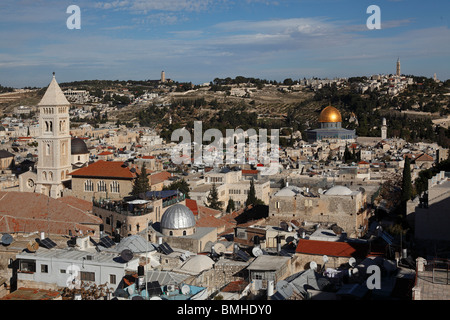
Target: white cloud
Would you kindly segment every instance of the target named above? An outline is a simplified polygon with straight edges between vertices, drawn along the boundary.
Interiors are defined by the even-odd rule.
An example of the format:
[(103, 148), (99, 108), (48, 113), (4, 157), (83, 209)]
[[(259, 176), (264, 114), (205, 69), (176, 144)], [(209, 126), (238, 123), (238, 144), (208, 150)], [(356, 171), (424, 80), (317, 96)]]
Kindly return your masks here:
[(163, 1), (159, 0), (117, 0), (110, 2), (97, 2), (96, 5), (97, 8), (108, 9), (121, 9), (128, 10), (134, 13), (141, 13), (146, 14), (150, 11), (179, 11), (196, 12), (203, 11), (220, 1), (218, 0), (167, 0)]

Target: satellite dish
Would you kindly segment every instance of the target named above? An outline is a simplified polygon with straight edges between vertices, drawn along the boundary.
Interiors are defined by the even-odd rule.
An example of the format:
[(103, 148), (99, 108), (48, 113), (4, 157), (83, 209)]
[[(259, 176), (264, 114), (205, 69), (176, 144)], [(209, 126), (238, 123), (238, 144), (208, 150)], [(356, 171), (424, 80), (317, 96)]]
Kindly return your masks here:
[(79, 288), (81, 284), (81, 282), (78, 277), (74, 274), (72, 274), (67, 278), (66, 283), (67, 288), (73, 290), (71, 289)]
[(263, 255), (263, 252), (261, 248), (259, 247), (255, 247), (252, 249), (252, 253), (254, 257), (257, 257)]
[(280, 224), (280, 228), (285, 231), (288, 231), (288, 225), (285, 221), (281, 221)]
[(8, 245), (12, 243), (13, 241), (13, 237), (9, 234), (6, 233), (5, 235), (4, 233), (1, 239), (1, 243), (7, 246)]
[(32, 240), (27, 244), (27, 247), (28, 251), (33, 252), (33, 253), (37, 251), (39, 247), (39, 245), (36, 241)]
[(315, 261), (311, 261), (310, 264), (310, 269), (314, 270), (315, 272), (317, 269), (317, 263)]
[(324, 264), (328, 262), (329, 260), (328, 256), (327, 255), (323, 255), (323, 260)]
[(292, 285), (288, 282), (284, 280), (282, 280), (277, 282), (276, 287), (277, 292), (282, 295), (285, 299), (289, 299), (292, 295), (294, 291), (294, 289)]
[(225, 246), (221, 243), (216, 243), (213, 247), (214, 252), (218, 255), (222, 255), (225, 251), (226, 250)]
[(190, 287), (187, 285), (183, 285), (181, 289), (182, 294), (184, 295), (188, 295), (190, 292)]
[(354, 267), (356, 264), (356, 259), (353, 257), (351, 257), (348, 262), (351, 267)]
[(133, 253), (132, 251), (128, 249), (124, 249), (120, 254), (120, 256), (124, 261), (129, 262), (133, 257)]
[(295, 237), (293, 236), (288, 236), (286, 239), (286, 243), (293, 243), (295, 241)]

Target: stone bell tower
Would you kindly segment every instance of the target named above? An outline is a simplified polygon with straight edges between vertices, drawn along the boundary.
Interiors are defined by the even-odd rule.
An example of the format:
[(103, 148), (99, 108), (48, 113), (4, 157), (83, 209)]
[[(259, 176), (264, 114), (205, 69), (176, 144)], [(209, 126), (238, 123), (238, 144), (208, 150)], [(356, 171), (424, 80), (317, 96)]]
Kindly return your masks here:
[(37, 139), (38, 143), (38, 158), (37, 171), (36, 192), (42, 193), (54, 198), (61, 197), (64, 187), (63, 182), (71, 179), (68, 173), (72, 170), (71, 163), (71, 146), (70, 125), (69, 110), (70, 104), (58, 84), (53, 73), (53, 77), (42, 99), (39, 104), (39, 127), (40, 133)]

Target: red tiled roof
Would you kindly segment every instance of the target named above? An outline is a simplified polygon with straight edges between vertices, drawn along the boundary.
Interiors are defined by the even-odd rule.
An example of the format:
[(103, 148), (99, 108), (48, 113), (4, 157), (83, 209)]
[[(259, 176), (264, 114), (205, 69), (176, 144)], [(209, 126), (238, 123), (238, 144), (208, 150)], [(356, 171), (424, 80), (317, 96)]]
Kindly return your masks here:
[(300, 239), (296, 249), (296, 253), (316, 255), (324, 255), (336, 257), (365, 257), (369, 255), (369, 247), (367, 244), (363, 243), (337, 242)]
[(423, 155), (418, 156), (415, 160), (416, 161), (434, 161), (433, 157), (432, 157), (429, 155), (425, 153), (421, 154)]
[(154, 185), (165, 181), (169, 179), (170, 176), (171, 178), (171, 173), (167, 172), (168, 171), (164, 171), (162, 172), (161, 172), (150, 175), (150, 181), (151, 185)]
[(20, 232), (47, 231), (54, 234), (68, 234), (68, 230), (78, 230), (89, 231), (93, 230), (92, 225), (97, 225), (102, 223), (101, 219), (88, 212), (91, 210), (86, 210), (87, 204), (81, 200), (76, 200), (71, 197), (66, 199), (62, 198), (58, 199), (54, 199), (40, 193), (19, 192), (12, 191), (10, 192), (0, 192), (0, 232)]
[(155, 156), (142, 156), (142, 159), (155, 159)]
[(199, 215), (198, 214), (198, 210), (197, 201), (190, 199), (186, 199), (185, 202), (186, 206), (192, 211), (195, 216)]
[(44, 289), (28, 288), (24, 288), (22, 287), (0, 299), (1, 300), (50, 300), (59, 299), (62, 294), (58, 291), (48, 290)]
[(242, 292), (250, 282), (243, 280), (236, 280), (238, 281), (233, 281), (226, 285), (221, 291), (226, 292)]
[(98, 154), (99, 156), (108, 155), (112, 155), (113, 153), (108, 151), (104, 151)]
[(70, 206), (86, 212), (92, 212), (93, 207), (93, 203), (90, 201), (88, 201), (71, 196), (65, 196), (58, 199), (58, 200)]
[(257, 174), (260, 172), (257, 170), (244, 170), (243, 168), (242, 173), (243, 175), (250, 174)]
[(79, 176), (100, 177), (117, 178), (134, 179), (137, 175), (129, 170), (132, 168), (124, 166), (124, 162), (120, 161), (108, 161), (100, 160), (87, 166), (74, 171), (69, 174), (75, 177)]

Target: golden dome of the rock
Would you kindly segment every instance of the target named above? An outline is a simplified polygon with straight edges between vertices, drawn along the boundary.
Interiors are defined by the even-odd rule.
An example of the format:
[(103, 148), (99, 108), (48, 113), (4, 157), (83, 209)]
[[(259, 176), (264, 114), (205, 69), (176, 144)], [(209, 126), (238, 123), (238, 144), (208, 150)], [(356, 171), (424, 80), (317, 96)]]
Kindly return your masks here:
[(320, 114), (319, 118), (319, 122), (328, 122), (326, 123), (335, 122), (342, 122), (342, 118), (340, 112), (335, 108), (331, 106), (327, 106), (329, 107), (324, 108)]

